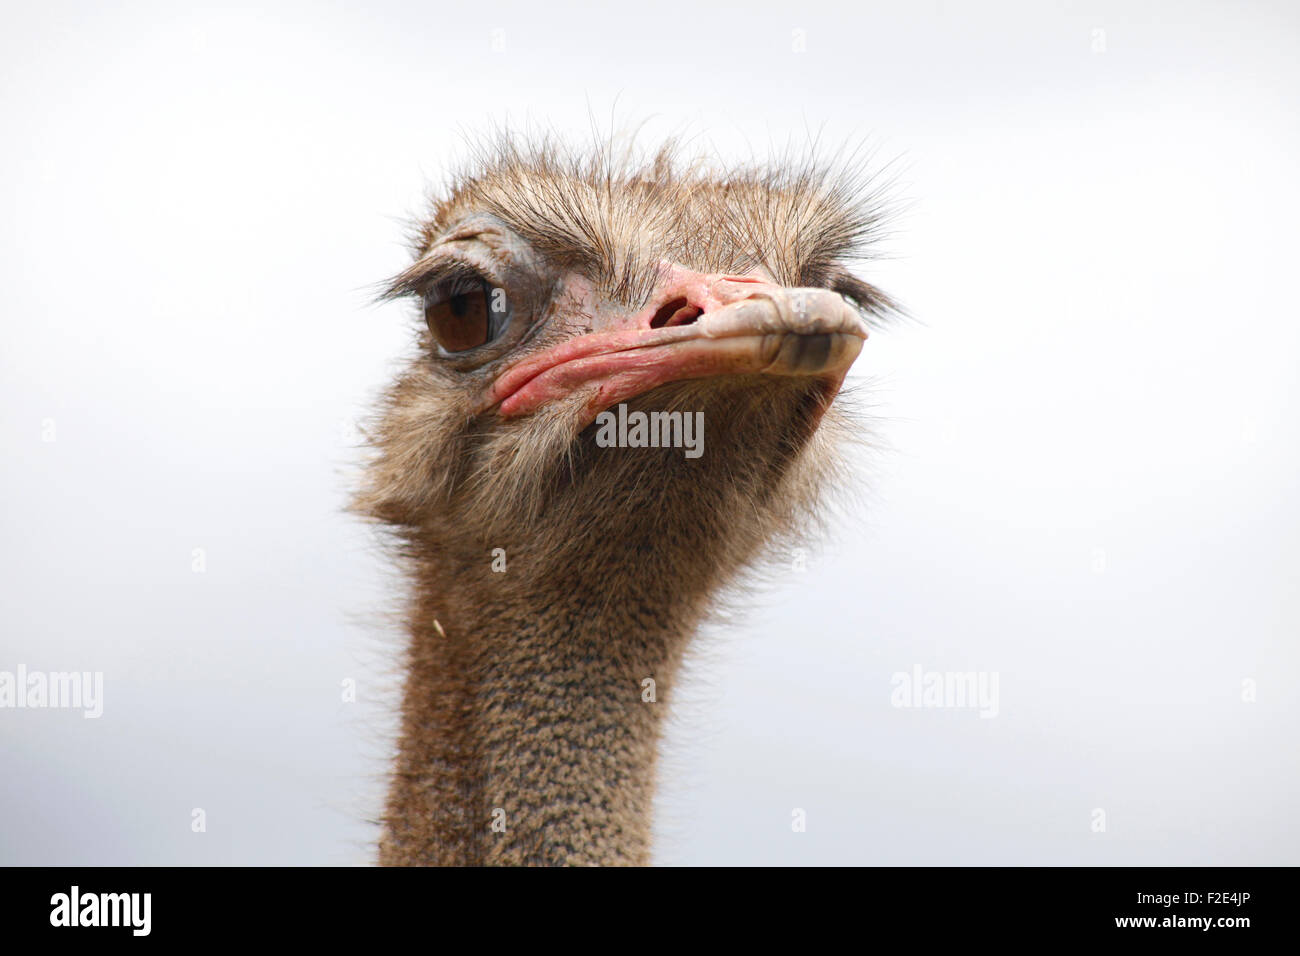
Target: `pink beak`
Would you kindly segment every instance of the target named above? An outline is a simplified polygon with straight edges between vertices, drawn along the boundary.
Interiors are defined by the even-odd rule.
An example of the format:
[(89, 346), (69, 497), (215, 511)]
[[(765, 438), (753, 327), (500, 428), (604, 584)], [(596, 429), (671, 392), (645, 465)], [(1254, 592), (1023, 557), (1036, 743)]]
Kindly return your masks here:
[(587, 412), (590, 421), (602, 410), (668, 382), (724, 375), (761, 374), (816, 378), (826, 386), (827, 400), (837, 392), (868, 335), (863, 316), (837, 292), (819, 288), (786, 288), (757, 277), (701, 274), (668, 265), (650, 306), (632, 315), (617, 309), (595, 309), (592, 332), (526, 357), (502, 373), (488, 389), (481, 410), (497, 406), (503, 418), (527, 415), (549, 402), (583, 390), (589, 393)]

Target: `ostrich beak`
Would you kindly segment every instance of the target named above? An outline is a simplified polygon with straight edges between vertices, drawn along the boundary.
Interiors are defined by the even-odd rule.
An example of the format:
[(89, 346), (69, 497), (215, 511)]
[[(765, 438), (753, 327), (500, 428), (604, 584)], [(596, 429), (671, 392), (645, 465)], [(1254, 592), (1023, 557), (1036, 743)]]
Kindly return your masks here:
[(654, 305), (632, 315), (596, 311), (593, 331), (527, 357), (505, 370), (486, 391), (483, 409), (496, 406), (504, 418), (528, 415), (548, 403), (581, 391), (587, 394), (588, 423), (603, 410), (664, 383), (717, 376), (752, 375), (796, 376), (815, 380), (824, 386), (827, 405), (837, 392), (869, 333), (859, 311), (838, 293), (823, 288), (786, 288), (751, 277), (707, 276), (674, 269)]

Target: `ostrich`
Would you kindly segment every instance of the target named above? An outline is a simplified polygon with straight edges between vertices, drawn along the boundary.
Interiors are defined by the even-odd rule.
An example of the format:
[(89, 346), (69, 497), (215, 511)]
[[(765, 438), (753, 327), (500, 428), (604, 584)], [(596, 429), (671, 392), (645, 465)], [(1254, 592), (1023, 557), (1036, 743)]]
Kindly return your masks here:
[[(835, 397), (875, 318), (893, 310), (890, 299), (848, 269), (864, 258), (884, 219), (872, 178), (804, 161), (726, 169), (682, 159), (671, 144), (645, 159), (609, 146), (583, 150), (503, 139), (479, 150), (469, 169), (453, 179), (414, 232), (414, 263), (385, 286), (384, 297), (414, 297), (421, 312), (418, 351), (382, 399), (370, 436), (372, 454), (354, 507), (387, 527), (409, 577), (408, 648), (398, 743), (377, 853), (382, 865), (648, 864), (657, 742), (690, 637), (723, 591), (771, 550), (813, 524), (828, 481), (840, 473), (836, 449), (854, 431)], [(598, 441), (614, 409), (627, 418), (654, 413), (651, 440)], [(699, 455), (687, 455), (676, 439), (680, 421), (705, 427)]]

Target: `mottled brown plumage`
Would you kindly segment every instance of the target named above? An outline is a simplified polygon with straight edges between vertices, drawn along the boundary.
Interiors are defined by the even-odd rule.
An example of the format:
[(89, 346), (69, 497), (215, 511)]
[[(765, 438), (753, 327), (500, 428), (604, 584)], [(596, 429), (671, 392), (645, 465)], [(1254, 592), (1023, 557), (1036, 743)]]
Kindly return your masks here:
[[(383, 864), (638, 864), (648, 862), (657, 740), (687, 642), (717, 595), (775, 544), (806, 532), (837, 463), (836, 446), (855, 432), (833, 399), (862, 335), (818, 288), (849, 295), (863, 315), (887, 312), (889, 300), (847, 270), (864, 255), (882, 220), (869, 180), (806, 163), (728, 170), (676, 160), (670, 147), (644, 163), (606, 148), (579, 155), (550, 144), (523, 148), (503, 138), (437, 197), (416, 235), (415, 263), (390, 283), (387, 294), (423, 296), (427, 309), (445, 309), (447, 277), (469, 271), (509, 298), (509, 318), (497, 340), (450, 354), (431, 331), (385, 399), (373, 431), (374, 456), (356, 507), (389, 526), (411, 577), (409, 674), (402, 708), (401, 735), (378, 857)], [(599, 448), (592, 416), (606, 405), (618, 375), (604, 366), (651, 376), (648, 390), (623, 389), (628, 409), (704, 412), (705, 454), (689, 460), (679, 448)], [(536, 375), (532, 404), (512, 406), (501, 382), (521, 362), (617, 339), (599, 355)], [(756, 314), (765, 333), (733, 337), (726, 320)], [(662, 315), (676, 312), (684, 327), (661, 329)], [(644, 679), (655, 680), (655, 701), (642, 700)], [(659, 352), (640, 345), (673, 340)]]

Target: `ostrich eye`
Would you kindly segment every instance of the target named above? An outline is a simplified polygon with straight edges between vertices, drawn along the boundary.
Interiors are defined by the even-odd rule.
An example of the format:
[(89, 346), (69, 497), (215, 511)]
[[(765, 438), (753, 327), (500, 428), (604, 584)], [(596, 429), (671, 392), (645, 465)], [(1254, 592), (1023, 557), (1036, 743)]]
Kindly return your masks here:
[(503, 329), (507, 312), (504, 290), (494, 288), (483, 278), (455, 280), (434, 285), (424, 295), (424, 310), (425, 320), (430, 332), (444, 351), (451, 353), (465, 351), (488, 343), (496, 338)]

